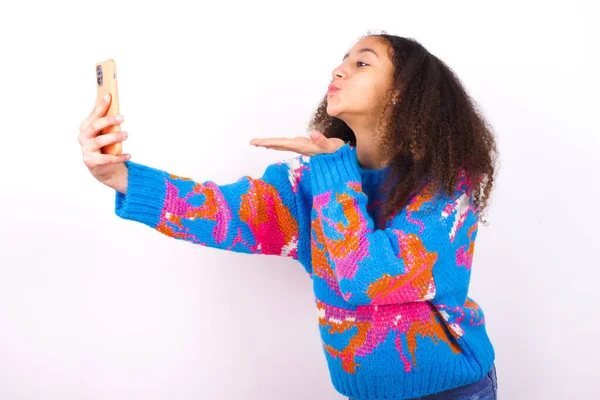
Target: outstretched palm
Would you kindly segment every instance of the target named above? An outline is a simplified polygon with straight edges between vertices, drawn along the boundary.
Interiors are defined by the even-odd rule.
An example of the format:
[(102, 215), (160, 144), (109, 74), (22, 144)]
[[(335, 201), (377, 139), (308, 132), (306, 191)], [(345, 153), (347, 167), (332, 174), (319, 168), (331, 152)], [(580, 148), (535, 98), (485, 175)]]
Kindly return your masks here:
[(313, 131), (310, 136), (310, 138), (306, 137), (285, 138), (285, 137), (274, 138), (254, 139), (253, 138), (249, 144), (276, 150), (290, 151), (309, 156), (326, 153), (334, 153), (346, 143), (342, 140), (337, 138), (326, 138), (320, 131)]

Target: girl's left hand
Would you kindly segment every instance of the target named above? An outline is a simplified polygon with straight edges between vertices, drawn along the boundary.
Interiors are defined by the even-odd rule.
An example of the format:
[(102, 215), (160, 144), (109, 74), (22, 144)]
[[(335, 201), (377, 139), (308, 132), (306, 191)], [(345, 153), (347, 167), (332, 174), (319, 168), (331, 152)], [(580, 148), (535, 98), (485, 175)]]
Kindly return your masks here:
[(290, 151), (309, 156), (313, 156), (319, 154), (330, 153), (334, 153), (346, 143), (338, 138), (327, 138), (320, 132), (315, 130), (311, 133), (310, 138), (304, 137), (286, 138), (282, 137), (278, 138), (254, 139), (250, 140), (251, 145), (259, 146), (276, 150)]

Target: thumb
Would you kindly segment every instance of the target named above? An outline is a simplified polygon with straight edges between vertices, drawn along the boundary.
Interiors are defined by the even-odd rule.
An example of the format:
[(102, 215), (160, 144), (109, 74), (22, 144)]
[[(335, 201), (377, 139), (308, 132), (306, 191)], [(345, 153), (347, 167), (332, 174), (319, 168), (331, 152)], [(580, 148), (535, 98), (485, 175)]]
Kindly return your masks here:
[(327, 138), (320, 132), (316, 130), (315, 130), (311, 132), (310, 136), (311, 140), (317, 144), (318, 146), (322, 147), (326, 146), (327, 142)]

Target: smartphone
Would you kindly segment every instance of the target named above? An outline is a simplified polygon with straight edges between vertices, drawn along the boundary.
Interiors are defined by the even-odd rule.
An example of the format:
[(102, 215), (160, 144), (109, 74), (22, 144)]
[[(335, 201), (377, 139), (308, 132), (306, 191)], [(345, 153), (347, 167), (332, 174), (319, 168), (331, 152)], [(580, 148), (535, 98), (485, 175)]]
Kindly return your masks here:
[[(106, 115), (120, 115), (119, 106), (117, 78), (116, 63), (112, 58), (104, 61), (96, 63), (97, 100), (98, 102), (103, 101), (104, 96), (108, 93), (111, 95), (111, 102)], [(101, 152), (105, 154), (121, 155), (122, 151), (122, 143), (118, 142), (106, 146), (101, 149)], [(120, 124), (109, 126), (103, 129), (99, 134), (105, 134), (121, 131)]]

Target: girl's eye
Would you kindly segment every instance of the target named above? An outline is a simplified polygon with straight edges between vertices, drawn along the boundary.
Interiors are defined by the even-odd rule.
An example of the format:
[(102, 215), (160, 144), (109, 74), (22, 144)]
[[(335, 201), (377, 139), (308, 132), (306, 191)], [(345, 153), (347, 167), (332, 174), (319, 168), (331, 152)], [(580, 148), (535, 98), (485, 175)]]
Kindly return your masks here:
[(357, 64), (357, 66), (361, 67), (360, 66), (359, 64), (369, 65), (361, 61), (358, 61)]

